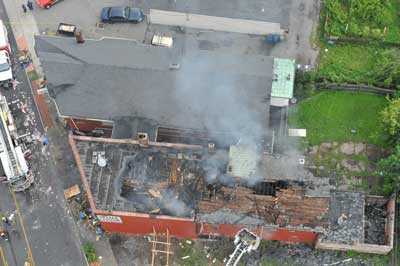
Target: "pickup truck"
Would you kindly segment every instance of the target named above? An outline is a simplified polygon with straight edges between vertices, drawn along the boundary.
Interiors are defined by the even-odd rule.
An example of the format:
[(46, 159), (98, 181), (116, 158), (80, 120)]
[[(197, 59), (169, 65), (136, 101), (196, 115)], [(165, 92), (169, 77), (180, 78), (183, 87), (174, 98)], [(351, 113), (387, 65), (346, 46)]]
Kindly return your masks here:
[(12, 69), (10, 57), (9, 53), (5, 50), (1, 50), (0, 53), (0, 86), (10, 88), (8, 87), (12, 87), (12, 83), (13, 79)]

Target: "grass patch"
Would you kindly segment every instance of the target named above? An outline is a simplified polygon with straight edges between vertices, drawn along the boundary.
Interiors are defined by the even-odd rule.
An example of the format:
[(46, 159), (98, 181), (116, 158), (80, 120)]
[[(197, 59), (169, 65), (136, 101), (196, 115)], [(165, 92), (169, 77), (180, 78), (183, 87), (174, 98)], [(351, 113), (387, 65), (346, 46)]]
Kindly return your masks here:
[(28, 74), (28, 78), (32, 81), (40, 79), (39, 78), (39, 77), (38, 73), (34, 70), (30, 71), (26, 74)]
[[(386, 138), (380, 116), (380, 111), (387, 105), (387, 101), (385, 97), (364, 93), (324, 91), (308, 99), (301, 102), (295, 107), (290, 109), (289, 124), (293, 127), (307, 129), (307, 139), (309, 144), (316, 145), (326, 141), (336, 141), (341, 142), (350, 141), (365, 142), (382, 146), (385, 144)], [(350, 132), (353, 128), (357, 131), (354, 133)]]
[(180, 248), (178, 252), (179, 260), (179, 265), (186, 266), (199, 266), (208, 265), (208, 260), (207, 260), (205, 252), (203, 252), (200, 248), (195, 245), (193, 241), (181, 241), (180, 244)]
[(327, 46), (326, 49), (321, 49), (320, 62), (318, 72), (318, 76), (329, 81), (341, 83), (345, 82), (350, 83), (359, 83), (372, 84), (380, 86), (394, 86), (396, 82), (397, 73), (397, 67), (395, 63), (399, 55), (399, 51), (395, 49), (388, 49), (382, 48), (372, 45), (367, 46), (347, 44), (343, 45)]
[(378, 266), (383, 266), (390, 265), (390, 254), (386, 255), (367, 254), (363, 253), (359, 253), (355, 251), (350, 250), (346, 252), (347, 257), (357, 259), (361, 259), (369, 262), (373, 264), (371, 265)]
[(86, 257), (89, 263), (91, 263), (97, 261), (97, 256), (95, 248), (93, 244), (93, 243), (88, 242), (83, 245), (83, 249)]

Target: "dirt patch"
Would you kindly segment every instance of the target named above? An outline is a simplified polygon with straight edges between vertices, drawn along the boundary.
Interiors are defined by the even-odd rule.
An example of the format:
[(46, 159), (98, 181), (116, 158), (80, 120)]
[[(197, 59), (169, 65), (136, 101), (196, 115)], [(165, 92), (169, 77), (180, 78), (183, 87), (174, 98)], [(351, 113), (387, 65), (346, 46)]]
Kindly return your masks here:
[(358, 155), (365, 152), (366, 146), (364, 143), (355, 143), (354, 146), (354, 154)]
[(340, 152), (346, 155), (353, 155), (354, 153), (354, 143), (350, 142), (346, 143), (344, 143), (340, 145)]
[(361, 172), (366, 170), (366, 167), (364, 162), (351, 159), (343, 159), (341, 162), (341, 166), (346, 170), (352, 172)]
[(119, 266), (144, 265), (149, 265), (151, 257), (150, 247), (149, 243), (147, 239), (143, 237), (130, 237), (122, 235), (117, 234), (110, 236), (110, 242), (114, 255), (117, 260)]
[(331, 151), (332, 147), (333, 149), (333, 144), (328, 142), (323, 142), (325, 143), (321, 143), (319, 147), (319, 151), (323, 153), (325, 153)]

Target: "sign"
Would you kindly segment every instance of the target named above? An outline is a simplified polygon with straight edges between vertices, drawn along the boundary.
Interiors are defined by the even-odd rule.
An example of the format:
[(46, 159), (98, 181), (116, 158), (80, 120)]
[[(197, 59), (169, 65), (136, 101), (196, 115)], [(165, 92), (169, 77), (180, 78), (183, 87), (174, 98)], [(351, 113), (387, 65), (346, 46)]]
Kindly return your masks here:
[(105, 215), (97, 215), (97, 219), (98, 218), (100, 222), (113, 223), (121, 223), (121, 224), (123, 223), (121, 218), (119, 216)]

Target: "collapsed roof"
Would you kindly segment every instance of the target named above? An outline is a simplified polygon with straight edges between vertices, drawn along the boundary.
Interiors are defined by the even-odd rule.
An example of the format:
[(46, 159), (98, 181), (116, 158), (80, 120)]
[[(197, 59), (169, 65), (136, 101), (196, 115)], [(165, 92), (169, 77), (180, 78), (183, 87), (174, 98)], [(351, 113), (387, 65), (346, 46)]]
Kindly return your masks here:
[[(366, 197), (363, 193), (334, 191), (329, 194), (325, 192), (318, 196), (310, 196), (308, 182), (288, 181), (269, 181), (264, 178), (258, 179), (257, 183), (249, 182), (248, 177), (230, 176), (227, 172), (229, 163), (232, 159), (228, 149), (222, 150), (210, 150), (201, 146), (191, 145), (176, 146), (167, 143), (161, 144), (154, 142), (144, 146), (132, 140), (99, 139), (88, 137), (73, 136), (77, 151), (76, 157), (84, 170), (83, 178), (89, 183), (91, 196), (97, 209), (111, 211), (140, 213), (152, 215), (165, 215), (190, 219), (211, 224), (235, 224), (249, 226), (269, 226), (303, 230), (321, 233), (320, 245), (333, 243), (349, 245), (368, 243), (382, 245), (388, 242), (381, 236), (385, 234), (385, 227), (378, 223), (387, 221), (388, 214), (386, 211), (387, 199)], [(381, 216), (377, 220), (370, 216), (377, 213)]]

